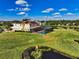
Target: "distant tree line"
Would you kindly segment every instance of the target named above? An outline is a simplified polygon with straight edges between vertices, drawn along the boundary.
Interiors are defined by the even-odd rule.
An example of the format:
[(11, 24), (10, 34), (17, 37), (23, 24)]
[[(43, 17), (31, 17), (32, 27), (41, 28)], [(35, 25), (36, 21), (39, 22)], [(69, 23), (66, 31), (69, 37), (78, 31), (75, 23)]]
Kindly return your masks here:
[(67, 29), (67, 28), (79, 30), (79, 20), (50, 20), (48, 21), (41, 21), (41, 23), (45, 26), (50, 26), (54, 28), (55, 29), (59, 28), (63, 28)]
[(61, 25), (65, 25), (69, 24), (70, 26), (74, 25), (78, 26), (79, 24), (79, 20), (48, 20), (50, 21), (46, 21), (46, 25), (56, 25), (60, 24)]
[[(60, 28), (58, 27), (66, 28), (70, 28), (79, 29), (79, 20), (51, 20), (47, 21), (38, 21), (41, 22), (42, 26), (50, 26), (54, 28)], [(13, 21), (0, 21), (0, 28), (5, 28), (3, 29), (7, 28), (5, 29), (10, 29), (11, 25), (12, 27), (12, 23), (22, 22), (21, 21), (15, 20)], [(31, 19), (23, 19), (23, 21), (27, 21)]]

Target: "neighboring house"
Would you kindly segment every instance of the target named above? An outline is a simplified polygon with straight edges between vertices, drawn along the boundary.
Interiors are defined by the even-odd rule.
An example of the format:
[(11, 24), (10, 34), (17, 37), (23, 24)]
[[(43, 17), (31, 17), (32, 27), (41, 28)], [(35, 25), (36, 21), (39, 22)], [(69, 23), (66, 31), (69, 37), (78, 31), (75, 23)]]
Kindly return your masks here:
[(13, 26), (11, 27), (13, 31), (31, 31), (31, 30), (36, 28), (41, 27), (41, 23), (33, 21), (21, 21), (23, 22), (19, 22), (13, 23)]

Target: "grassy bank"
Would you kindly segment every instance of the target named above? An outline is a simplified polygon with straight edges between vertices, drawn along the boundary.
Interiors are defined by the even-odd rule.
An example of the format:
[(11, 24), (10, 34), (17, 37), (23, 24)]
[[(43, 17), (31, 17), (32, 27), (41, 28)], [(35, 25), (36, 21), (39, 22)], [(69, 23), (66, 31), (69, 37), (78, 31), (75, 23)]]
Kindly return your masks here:
[(45, 36), (47, 40), (46, 44), (49, 44), (47, 45), (57, 50), (70, 55), (72, 56), (79, 57), (79, 44), (73, 40), (79, 40), (79, 32), (73, 30), (67, 29), (69, 30), (60, 29), (59, 30), (55, 30), (55, 31), (50, 33)]
[(70, 55), (75, 57), (79, 57), (79, 45), (76, 41), (75, 43), (74, 40), (79, 40), (79, 32), (78, 32), (74, 30), (69, 30), (71, 29), (66, 30), (62, 29), (57, 29), (59, 30), (55, 30), (54, 32), (49, 33), (45, 35), (38, 34), (34, 34), (23, 32), (17, 32), (5, 33), (1, 33), (0, 36), (0, 59), (20, 59), (21, 57), (22, 52), (28, 47), (38, 45), (48, 46), (55, 49), (59, 51)]
[(43, 40), (42, 35), (36, 34), (27, 33), (23, 32), (14, 32), (12, 33), (1, 33), (0, 36), (0, 59), (20, 59), (21, 57), (21, 53), (28, 47), (38, 45), (42, 43), (44, 43), (44, 38)]

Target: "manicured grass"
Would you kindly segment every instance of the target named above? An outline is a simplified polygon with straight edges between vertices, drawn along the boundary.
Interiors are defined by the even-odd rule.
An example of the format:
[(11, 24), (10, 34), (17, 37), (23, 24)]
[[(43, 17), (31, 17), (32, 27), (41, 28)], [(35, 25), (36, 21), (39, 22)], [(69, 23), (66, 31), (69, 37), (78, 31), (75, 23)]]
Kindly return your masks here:
[(69, 30), (60, 29), (59, 30), (55, 30), (55, 31), (48, 34), (47, 33), (47, 37), (45, 36), (47, 40), (47, 43), (45, 44), (49, 44), (47, 45), (57, 50), (70, 55), (75, 57), (79, 57), (79, 44), (73, 40), (79, 40), (79, 32), (76, 32), (78, 31), (67, 29)]
[(33, 34), (24, 32), (14, 32), (10, 33), (1, 33), (0, 36), (0, 59), (20, 59), (21, 57), (22, 52), (28, 47), (38, 45), (45, 42), (43, 38), (42, 39), (42, 35), (37, 34)]
[(43, 46), (47, 46), (55, 49), (59, 51), (70, 55), (70, 56), (79, 57), (79, 45), (76, 41), (75, 43), (74, 40), (79, 40), (79, 32), (76, 32), (78, 31), (67, 29), (69, 30), (59, 29), (57, 30), (56, 30), (53, 32), (49, 33), (45, 35), (43, 34), (44, 35), (40, 34), (35, 34), (24, 32), (16, 32), (4, 33), (0, 33), (0, 59), (20, 59), (21, 57), (22, 52), (27, 48), (31, 46), (39, 45)]

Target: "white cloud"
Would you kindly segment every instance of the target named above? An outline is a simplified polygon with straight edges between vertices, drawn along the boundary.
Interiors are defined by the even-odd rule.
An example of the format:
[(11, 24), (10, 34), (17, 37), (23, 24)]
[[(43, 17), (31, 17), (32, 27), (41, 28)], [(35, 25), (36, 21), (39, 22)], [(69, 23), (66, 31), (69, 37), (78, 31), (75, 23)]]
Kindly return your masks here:
[(45, 10), (49, 11), (53, 11), (55, 9), (51, 8), (49, 8)]
[(54, 10), (53, 8), (49, 8), (47, 9), (42, 11), (42, 13), (49, 13)]
[(30, 8), (18, 8), (18, 11), (27, 11), (27, 12), (31, 10)]
[(27, 4), (24, 6), (28, 7), (32, 5)]
[(74, 15), (74, 14), (70, 12), (65, 15)]
[(6, 9), (9, 11), (14, 11), (16, 9), (11, 8), (13, 9)]
[(25, 15), (27, 13), (23, 12), (19, 12), (19, 13), (16, 14), (18, 15)]
[(24, 8), (21, 10), (26, 11), (30, 11), (32, 9), (28, 8)]
[(8, 9), (8, 11), (27, 11), (27, 12), (31, 10), (32, 9), (25, 7), (27, 8), (18, 8), (12, 9)]
[(60, 17), (61, 19), (62, 15), (55, 15), (52, 17), (58, 18), (56, 17)]
[(52, 14), (54, 18), (55, 17), (62, 17), (62, 15), (58, 12)]
[(15, 2), (17, 5), (21, 5), (26, 4), (28, 3), (24, 0), (18, 0)]
[(41, 12), (43, 13), (49, 13), (49, 11), (45, 10), (43, 11)]
[(19, 8), (15, 8), (15, 10), (19, 10)]
[(58, 12), (53, 14), (51, 15), (60, 15), (60, 13)]
[(15, 4), (27, 7), (32, 6), (30, 5), (29, 5), (27, 1), (23, 0), (17, 0), (15, 3)]
[(67, 11), (69, 9), (65, 8), (61, 8), (61, 9), (58, 10), (60, 11)]
[(27, 7), (31, 6), (31, 5), (27, 3), (25, 4), (20, 5), (23, 6)]

